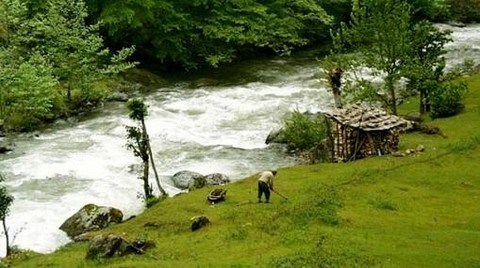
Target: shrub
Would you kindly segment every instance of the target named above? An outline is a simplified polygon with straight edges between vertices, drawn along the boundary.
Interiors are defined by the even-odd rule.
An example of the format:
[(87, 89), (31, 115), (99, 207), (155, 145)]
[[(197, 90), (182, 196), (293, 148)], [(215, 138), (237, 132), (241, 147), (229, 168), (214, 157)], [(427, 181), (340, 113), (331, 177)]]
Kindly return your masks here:
[(432, 104), (430, 116), (433, 119), (437, 118), (448, 117), (456, 114), (462, 110), (464, 106), (462, 103), (462, 100), (467, 91), (467, 86), (465, 82), (459, 83), (447, 82), (439, 87), (436, 91), (432, 92), (431, 100)]
[(297, 109), (285, 120), (285, 124), (284, 133), (285, 139), (290, 149), (301, 150), (306, 150), (314, 147), (322, 141), (327, 135), (327, 129), (325, 121), (323, 116), (315, 115), (311, 116), (301, 113)]
[(146, 207), (148, 208), (152, 207), (161, 201), (161, 198), (155, 197), (150, 197), (146, 202)]
[(464, 23), (480, 22), (480, 0), (447, 0), (447, 4), (449, 5), (452, 18), (457, 21), (466, 22)]

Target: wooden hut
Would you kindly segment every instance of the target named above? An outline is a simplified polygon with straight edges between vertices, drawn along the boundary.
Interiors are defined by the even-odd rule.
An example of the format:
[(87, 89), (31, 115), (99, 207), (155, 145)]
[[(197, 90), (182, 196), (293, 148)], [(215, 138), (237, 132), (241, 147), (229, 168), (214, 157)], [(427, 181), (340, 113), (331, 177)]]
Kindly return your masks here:
[(336, 109), (325, 113), (326, 118), (332, 123), (330, 127), (330, 141), (331, 157), (334, 162), (346, 161), (350, 161), (372, 155), (382, 155), (391, 153), (398, 150), (399, 136), (399, 131), (406, 129), (410, 126), (410, 122), (397, 116), (391, 115), (382, 110), (372, 107), (357, 105), (351, 105), (341, 109)]

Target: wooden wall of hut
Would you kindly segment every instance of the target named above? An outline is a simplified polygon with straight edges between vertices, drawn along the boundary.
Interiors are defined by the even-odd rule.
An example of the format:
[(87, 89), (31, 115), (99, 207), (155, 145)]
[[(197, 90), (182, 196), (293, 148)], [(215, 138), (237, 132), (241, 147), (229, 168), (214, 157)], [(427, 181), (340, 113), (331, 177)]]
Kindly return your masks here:
[(333, 143), (331, 150), (332, 160), (335, 162), (345, 162), (363, 158), (367, 156), (389, 154), (398, 150), (399, 136), (398, 131), (392, 130), (366, 131), (356, 128), (350, 127), (334, 121), (334, 125), (331, 129), (331, 135), (333, 138)]

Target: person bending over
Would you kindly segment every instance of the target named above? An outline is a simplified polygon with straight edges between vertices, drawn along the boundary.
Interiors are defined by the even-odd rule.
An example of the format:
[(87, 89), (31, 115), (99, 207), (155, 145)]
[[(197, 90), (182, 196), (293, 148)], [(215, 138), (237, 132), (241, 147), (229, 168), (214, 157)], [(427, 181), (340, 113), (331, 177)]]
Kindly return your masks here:
[(264, 193), (265, 197), (266, 203), (269, 203), (270, 195), (270, 190), (272, 190), (273, 192), (274, 178), (277, 172), (276, 170), (272, 170), (270, 171), (265, 171), (263, 172), (258, 180), (258, 202), (261, 203), (262, 201), (262, 196)]

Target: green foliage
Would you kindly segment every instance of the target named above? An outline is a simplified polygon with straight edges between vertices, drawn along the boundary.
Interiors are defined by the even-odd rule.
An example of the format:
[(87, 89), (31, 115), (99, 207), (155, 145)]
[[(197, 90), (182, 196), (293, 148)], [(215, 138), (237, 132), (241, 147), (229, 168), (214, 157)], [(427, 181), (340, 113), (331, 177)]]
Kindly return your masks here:
[(400, 79), (401, 75), (402, 64), (409, 55), (411, 38), (410, 31), (411, 22), (410, 13), (410, 7), (404, 0), (400, 1), (390, 0), (367, 0), (360, 3), (356, 1), (353, 9), (351, 25), (342, 24), (341, 29), (334, 34), (333, 38), (338, 51), (345, 51), (345, 49), (351, 49), (362, 54), (362, 56), (355, 63), (369, 67), (385, 76), (385, 83), (382, 89), (385, 93), (384, 102), (388, 103), (388, 108), (396, 115), (397, 98), (395, 90), (395, 83)]
[(295, 110), (290, 116), (285, 119), (285, 124), (283, 133), (286, 142), (291, 149), (300, 150), (306, 150), (314, 147), (324, 139), (327, 135), (327, 130), (325, 122), (324, 117), (319, 115), (311, 116), (302, 113), (297, 110)]
[(6, 41), (8, 37), (8, 18), (5, 5), (2, 0), (1, 2), (0, 0), (0, 44)]
[(104, 97), (106, 92), (95, 88), (96, 83), (100, 80), (129, 68), (135, 64), (126, 62), (126, 58), (133, 53), (133, 48), (124, 49), (113, 55), (103, 45), (103, 40), (100, 36), (98, 24), (89, 25), (85, 23), (87, 12), (83, 1), (71, 1), (49, 0), (45, 2), (12, 0), (3, 0), (0, 6), (0, 14), (4, 14), (0, 20), (0, 41), (0, 72), (1, 80), (0, 105), (0, 119), (4, 120), (9, 128), (25, 130), (33, 127), (37, 124), (64, 114), (70, 109), (81, 109), (88, 103), (96, 103)]
[(321, 0), (320, 3), (321, 7), (333, 18), (335, 24), (339, 24), (342, 22), (346, 22), (350, 20), (350, 16), (352, 9), (352, 1), (350, 0)]
[(139, 121), (143, 121), (148, 114), (147, 107), (142, 100), (136, 99), (132, 99), (127, 102), (127, 107), (129, 111), (129, 117), (133, 120)]
[(133, 53), (133, 49), (122, 50), (116, 55), (112, 57), (108, 49), (104, 48), (102, 37), (98, 34), (99, 24), (88, 25), (84, 22), (88, 14), (83, 1), (73, 1), (49, 0), (45, 7), (30, 15), (32, 18), (27, 19), (25, 23), (20, 24), (14, 41), (18, 48), (24, 51), (32, 48), (44, 56), (54, 66), (53, 73), (58, 80), (67, 91), (67, 97), (70, 102), (72, 90), (78, 90), (79, 98), (83, 103), (102, 96), (92, 96), (92, 89), (94, 82), (98, 80), (104, 75), (121, 71), (130, 68), (133, 64), (124, 63), (127, 57)]
[(388, 102), (380, 92), (382, 92), (382, 89), (375, 85), (368, 79), (359, 78), (356, 80), (351, 80), (344, 83), (342, 91), (344, 94), (343, 100), (346, 100), (346, 102), (354, 103), (363, 101), (368, 100), (369, 103), (378, 103), (384, 106), (388, 106)]
[(465, 83), (448, 82), (441, 85), (437, 90), (432, 93), (432, 109), (430, 113), (430, 116), (432, 119), (444, 117), (448, 117), (456, 114), (460, 112), (464, 107), (462, 101), (468, 89)]
[(480, 22), (480, 0), (446, 0), (450, 8), (450, 14), (453, 20), (468, 23), (476, 22)]
[(428, 20), (431, 21), (443, 21), (448, 20), (449, 14), (449, 8), (448, 0), (406, 0), (412, 7), (412, 18), (416, 21)]
[[(13, 196), (9, 194), (5, 186), (1, 185), (0, 188), (0, 220), (3, 221), (5, 220), (6, 216), (8, 216), (10, 209), (10, 207), (14, 200)], [(0, 183), (4, 183), (5, 178), (0, 173)]]
[[(149, 201), (153, 198), (153, 190), (149, 182), (149, 160), (153, 157), (151, 154), (148, 135), (145, 124), (145, 118), (148, 114), (147, 107), (142, 100), (134, 99), (130, 99), (127, 103), (127, 107), (129, 111), (129, 117), (136, 122), (138, 126), (126, 126), (127, 136), (127, 148), (133, 152), (135, 156), (141, 158), (143, 163), (143, 175), (139, 178), (143, 181), (144, 195), (147, 207), (157, 202), (153, 201)], [(157, 177), (157, 183), (162, 193), (165, 193), (159, 182)]]
[[(445, 63), (443, 56), (446, 52), (444, 45), (452, 40), (449, 31), (441, 31), (428, 22), (420, 19), (427, 16), (418, 14), (445, 5), (438, 1), (428, 2), (420, 0), (416, 1), (404, 1), (385, 0), (377, 1), (369, 0), (355, 3), (350, 27), (345, 24), (333, 35), (336, 52), (352, 51), (356, 53), (357, 58), (347, 60), (352, 66), (365, 66), (372, 69), (374, 75), (380, 75), (384, 77), (384, 84), (380, 87), (376, 87), (363, 79), (358, 79), (353, 83), (347, 83), (346, 92), (354, 93), (353, 100), (358, 99), (381, 103), (396, 114), (399, 93), (395, 86), (402, 77), (408, 78), (410, 92), (419, 92), (421, 101), (420, 112), (428, 111), (428, 105), (431, 92), (440, 84), (443, 79)], [(360, 88), (361, 92), (353, 92), (353, 88)]]
[(429, 105), (430, 101), (430, 95), (437, 89), (444, 78), (444, 74), (445, 60), (443, 56), (446, 52), (445, 47), (447, 43), (452, 41), (450, 31), (441, 31), (435, 27), (430, 22), (422, 21), (413, 25), (411, 32), (411, 48), (410, 57), (406, 58), (406, 63), (403, 67), (402, 74), (409, 79), (409, 89), (419, 93), (420, 101), (420, 113), (428, 112), (430, 109)]
[[(0, 221), (2, 222), (3, 232), (4, 236), (5, 234), (6, 246), (6, 255), (8, 256), (11, 254), (12, 250), (11, 242), (9, 238), (9, 231), (6, 225), (6, 218), (8, 215), (10, 211), (10, 207), (12, 204), (14, 200), (13, 196), (9, 194), (5, 186), (1, 185), (0, 186)], [(5, 179), (1, 173), (0, 176), (0, 183), (2, 183)]]
[(109, 42), (118, 47), (136, 45), (138, 49), (138, 56), (148, 61), (160, 61), (164, 63), (177, 64), (189, 69), (206, 64), (214, 66), (231, 61), (243, 53), (249, 53), (253, 50), (265, 50), (280, 54), (289, 53), (293, 48), (305, 45), (324, 31), (331, 19), (321, 7), (317, 0), (291, 0), (269, 1), (243, 0), (226, 1), (216, 0), (187, 0), (143, 1), (138, 0), (96, 1), (88, 0), (87, 4), (90, 8), (93, 20), (100, 20), (108, 35)]
[(147, 146), (146, 139), (143, 138), (142, 132), (140, 128), (138, 127), (126, 126), (127, 136), (127, 149), (132, 150), (134, 154), (136, 157), (140, 157), (143, 161), (148, 160)]
[(146, 207), (149, 208), (155, 205), (161, 201), (163, 199), (161, 198), (155, 197), (151, 197), (147, 200), (146, 205)]
[(27, 61), (19, 62), (9, 59), (8, 50), (0, 51), (0, 117), (9, 128), (20, 130), (28, 130), (35, 127), (44, 120), (53, 117), (53, 113), (55, 109), (62, 109), (57, 104), (61, 101), (61, 97), (56, 88), (58, 83), (53, 74), (51, 66), (47, 63), (44, 57), (37, 53), (32, 55)]

